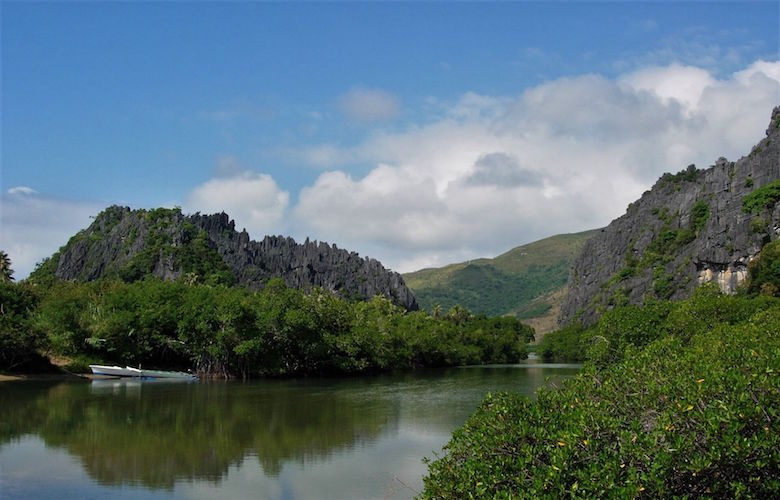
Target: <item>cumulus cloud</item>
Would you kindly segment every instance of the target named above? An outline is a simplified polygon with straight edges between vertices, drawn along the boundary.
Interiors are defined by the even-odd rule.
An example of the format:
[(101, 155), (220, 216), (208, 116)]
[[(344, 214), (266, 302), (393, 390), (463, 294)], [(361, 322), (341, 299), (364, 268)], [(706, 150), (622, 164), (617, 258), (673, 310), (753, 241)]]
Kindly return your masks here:
[(676, 100), (687, 109), (689, 113), (695, 112), (698, 108), (699, 101), (705, 89), (713, 86), (716, 82), (707, 70), (695, 67), (675, 64), (667, 67), (654, 67), (643, 69), (626, 76), (623, 81), (635, 90), (652, 92), (663, 104), (668, 104), (670, 100)]
[(38, 262), (50, 256), (74, 234), (90, 224), (90, 217), (100, 212), (106, 206), (95, 202), (84, 202), (55, 198), (38, 194), (36, 190), (26, 186), (19, 186), (8, 189), (0, 199), (0, 239), (3, 248), (9, 255), (15, 272), (14, 276), (17, 280), (26, 278)]
[[(215, 177), (196, 187), (188, 196), (184, 205), (186, 211), (208, 213), (225, 212), (235, 220), (237, 228), (246, 228), (253, 238), (261, 238), (266, 234), (277, 231), (289, 204), (289, 193), (281, 189), (269, 175), (249, 171), (235, 172), (235, 162), (231, 160), (230, 175)], [(225, 170), (218, 167), (219, 172)]]
[[(722, 155), (735, 161), (763, 136), (773, 106), (780, 104), (780, 61), (757, 61), (726, 77), (719, 77), (700, 67), (677, 64), (647, 67), (612, 79), (596, 75), (584, 75), (545, 82), (514, 96), (495, 96), (467, 93), (453, 102), (431, 101), (430, 121), (407, 125), (402, 131), (372, 130), (362, 142), (348, 148), (329, 143), (299, 150), (299, 160), (328, 170), (297, 194), (297, 203), (291, 207), (290, 195), (268, 175), (250, 171), (229, 155), (219, 160), (214, 177), (196, 187), (184, 198), (185, 211), (226, 212), (257, 239), (270, 232), (329, 241), (381, 260), (385, 265), (403, 272), (496, 254), (515, 246), (554, 234), (602, 227), (616, 217), (665, 171), (677, 172), (693, 162), (704, 169)], [(104, 206), (49, 198), (26, 186), (16, 186), (2, 195), (0, 238), (13, 261), (18, 277), (24, 277), (41, 258), (50, 255)], [(392, 117), (398, 112), (397, 100), (384, 92), (358, 89), (347, 94), (342, 102), (345, 112), (364, 122)], [(370, 165), (366, 175), (350, 174), (343, 164)], [(393, 105), (379, 105), (386, 96)]]
[(396, 117), (399, 112), (399, 102), (397, 97), (391, 93), (380, 89), (370, 89), (362, 87), (353, 87), (339, 98), (338, 105), (340, 109), (346, 116), (352, 120), (360, 122), (374, 122), (388, 120)]
[(376, 165), (368, 174), (357, 179), (342, 171), (327, 171), (301, 193), (293, 213), (302, 231), (333, 241), (347, 242), (354, 247), (375, 249), (383, 263), (406, 272), (422, 265), (436, 265), (481, 255), (495, 255), (513, 246), (560, 232), (571, 232), (603, 226), (619, 215), (664, 172), (680, 170), (692, 162), (705, 168), (721, 155), (736, 159), (761, 138), (773, 106), (780, 104), (780, 62), (759, 61), (726, 78), (718, 78), (704, 69), (676, 64), (646, 68), (614, 79), (593, 75), (557, 79), (529, 89), (514, 98), (468, 94), (448, 105), (448, 111), (430, 123), (412, 126), (402, 133), (373, 133), (360, 145), (345, 150), (329, 145), (331, 157), (357, 158)]
[(467, 184), (477, 186), (481, 185), (486, 186), (494, 185), (500, 187), (537, 186), (541, 186), (543, 179), (540, 174), (521, 165), (517, 157), (500, 152), (483, 155), (474, 163), (474, 172), (465, 179)]

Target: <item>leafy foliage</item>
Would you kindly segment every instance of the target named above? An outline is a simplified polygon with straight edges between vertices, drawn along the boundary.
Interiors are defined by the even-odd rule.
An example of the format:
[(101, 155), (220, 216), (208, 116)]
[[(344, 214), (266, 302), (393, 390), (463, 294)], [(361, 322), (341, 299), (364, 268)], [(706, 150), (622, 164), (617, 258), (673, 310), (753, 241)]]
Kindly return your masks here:
[(556, 331), (552, 334), (548, 334), (544, 336), (538, 346), (537, 351), (546, 361), (583, 361), (585, 357), (586, 346), (585, 342), (590, 341), (592, 336), (586, 336), (583, 327), (579, 324), (573, 324)]
[(384, 297), (376, 297), (368, 302), (348, 302), (322, 290), (315, 290), (308, 294), (286, 287), (281, 279), (271, 280), (259, 294), (240, 287), (213, 286), (146, 279), (130, 283), (105, 280), (90, 283), (58, 282), (41, 293), (40, 303), (29, 303), (36, 330), (46, 333), (45, 346), (57, 354), (112, 363), (194, 369), (202, 373), (223, 376), (239, 375), (243, 377), (298, 374), (357, 373), (428, 366), (444, 366), (486, 363), (510, 363), (526, 357), (525, 343), (533, 339), (534, 331), (514, 318), (489, 318), (483, 315), (474, 316), (465, 308), (453, 307), (447, 315), (437, 318), (422, 312), (407, 312)]
[(753, 191), (744, 197), (743, 202), (743, 211), (746, 213), (758, 213), (767, 208), (772, 208), (780, 199), (780, 180), (776, 180)]
[(0, 282), (9, 282), (14, 280), (13, 275), (13, 271), (11, 267), (11, 261), (9, 257), (5, 251), (0, 250)]
[(697, 200), (694, 204), (691, 211), (690, 228), (697, 233), (702, 230), (705, 226), (710, 214), (710, 205), (704, 200)]
[(682, 182), (696, 182), (700, 171), (692, 164), (675, 174), (667, 173), (669, 172), (663, 174), (660, 180), (661, 182), (669, 184), (676, 184)]
[(747, 292), (751, 294), (756, 294), (760, 293), (777, 297), (780, 296), (780, 240), (776, 240), (764, 246), (758, 258), (752, 261), (748, 266), (749, 278)]
[(38, 296), (32, 288), (25, 284), (17, 284), (7, 281), (0, 281), (0, 369), (11, 370), (18, 368), (33, 360), (37, 357), (36, 351), (43, 343), (43, 335), (34, 325), (32, 314), (38, 302)]
[(603, 316), (596, 329), (606, 337), (594, 361), (587, 363), (583, 372), (557, 390), (540, 389), (535, 403), (518, 395), (504, 394), (489, 397), (463, 427), (455, 432), (444, 457), (429, 464), (429, 475), (425, 480), (424, 498), (495, 497), (661, 497), (694, 496), (776, 498), (780, 493), (780, 382), (780, 300), (723, 296), (707, 286), (689, 300), (677, 304), (657, 303), (645, 308), (631, 307)]

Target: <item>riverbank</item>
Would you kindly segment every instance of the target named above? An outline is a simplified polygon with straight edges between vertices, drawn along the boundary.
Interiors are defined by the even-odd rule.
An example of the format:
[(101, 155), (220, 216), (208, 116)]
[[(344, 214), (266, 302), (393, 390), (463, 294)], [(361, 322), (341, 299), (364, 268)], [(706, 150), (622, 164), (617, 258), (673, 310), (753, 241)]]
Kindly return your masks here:
[(90, 375), (79, 375), (64, 373), (34, 373), (32, 374), (0, 374), (0, 383), (13, 381), (34, 380), (73, 380), (81, 378), (86, 378), (90, 379), (94, 377)]

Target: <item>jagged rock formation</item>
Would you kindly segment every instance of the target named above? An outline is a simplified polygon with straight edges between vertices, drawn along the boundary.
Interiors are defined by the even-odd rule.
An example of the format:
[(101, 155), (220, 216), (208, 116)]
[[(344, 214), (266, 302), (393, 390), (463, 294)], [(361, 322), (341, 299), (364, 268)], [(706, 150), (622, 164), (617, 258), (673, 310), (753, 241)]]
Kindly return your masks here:
[(289, 287), (307, 290), (317, 286), (346, 298), (369, 299), (376, 295), (383, 295), (409, 310), (417, 309), (416, 300), (399, 274), (385, 269), (379, 262), (322, 242), (313, 241), (297, 244), (293, 239), (280, 236), (267, 236), (261, 241), (252, 241), (246, 231), (237, 232), (233, 221), (224, 213), (209, 215), (184, 215), (177, 209), (132, 210), (127, 207), (112, 206), (100, 213), (89, 227), (76, 235), (50, 259), (31, 275), (32, 280), (46, 272), (61, 280), (93, 280), (106, 276), (116, 276), (129, 281), (140, 279), (149, 274), (167, 280), (211, 281), (244, 285), (252, 289), (262, 289), (270, 278), (281, 277)]
[(768, 242), (777, 238), (780, 233), (780, 204), (777, 197), (768, 197), (769, 201), (751, 211), (743, 207), (744, 198), (762, 188), (768, 189), (778, 185), (768, 186), (780, 178), (780, 106), (774, 110), (764, 139), (754, 147), (749, 155), (734, 163), (722, 158), (707, 170), (697, 170), (693, 165), (675, 175), (666, 174), (621, 216), (587, 242), (574, 263), (569, 276), (568, 293), (562, 306), (559, 324), (563, 325), (576, 321), (589, 325), (593, 323), (603, 311), (620, 304), (638, 304), (649, 298), (678, 299), (689, 296), (697, 285), (712, 281), (717, 283), (725, 293), (733, 293), (746, 277), (748, 264)]

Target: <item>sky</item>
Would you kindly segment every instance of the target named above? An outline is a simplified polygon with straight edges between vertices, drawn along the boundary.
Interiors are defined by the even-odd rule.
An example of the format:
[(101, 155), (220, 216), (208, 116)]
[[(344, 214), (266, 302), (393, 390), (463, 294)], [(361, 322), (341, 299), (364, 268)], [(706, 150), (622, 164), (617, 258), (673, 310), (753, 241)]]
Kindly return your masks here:
[(115, 203), (137, 208), (180, 206), (185, 213), (227, 213), (256, 240), (270, 233), (325, 241), (372, 258), (401, 273), (496, 254), (551, 235), (602, 227), (618, 216), (665, 172), (677, 172), (692, 163), (703, 169), (722, 156), (736, 161), (764, 136), (773, 106), (780, 105), (780, 2), (516, 2), (434, 3), (98, 2), (1, 2), (0, 17), (2, 116), (0, 122), (0, 247), (10, 255), (17, 280), (25, 277), (104, 208)]

